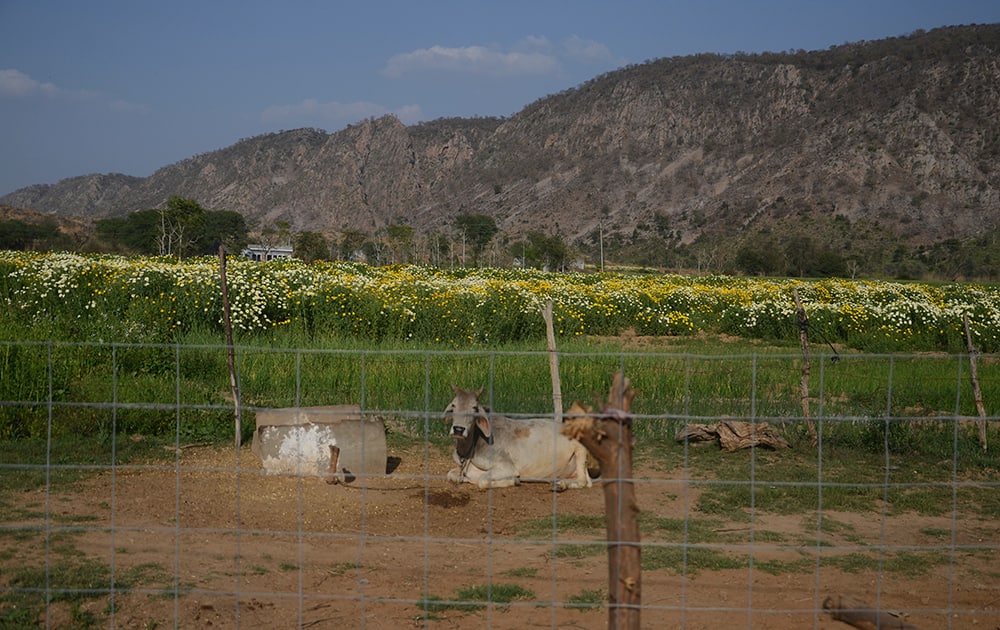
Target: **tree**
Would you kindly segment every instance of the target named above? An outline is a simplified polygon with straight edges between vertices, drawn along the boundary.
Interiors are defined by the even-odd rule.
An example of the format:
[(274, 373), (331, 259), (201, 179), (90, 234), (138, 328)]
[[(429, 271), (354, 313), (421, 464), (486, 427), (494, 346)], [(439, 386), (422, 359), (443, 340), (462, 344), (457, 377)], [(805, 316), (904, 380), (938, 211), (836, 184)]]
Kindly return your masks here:
[(428, 234), (426, 238), (427, 250), (430, 264), (440, 266), (448, 257), (450, 250), (451, 243), (447, 236), (435, 231)]
[(662, 238), (666, 238), (670, 236), (672, 226), (672, 222), (669, 216), (666, 215), (658, 211), (654, 213), (653, 219), (654, 227), (656, 234)]
[(160, 222), (158, 236), (158, 255), (175, 255), (179, 258), (183, 256), (194, 252), (194, 245), (196, 236), (203, 227), (205, 211), (196, 201), (180, 197), (175, 195), (169, 198), (164, 209), (159, 210)]
[(792, 276), (805, 277), (826, 277), (847, 275), (847, 263), (840, 254), (825, 246), (817, 246), (810, 236), (799, 235), (790, 238), (785, 248), (785, 257), (788, 265), (787, 274)]
[(295, 257), (305, 262), (310, 263), (319, 260), (329, 260), (330, 256), (330, 247), (326, 238), (320, 233), (313, 231), (303, 231), (296, 235), (293, 248)]
[(240, 252), (247, 245), (247, 227), (245, 219), (241, 214), (231, 211), (207, 211), (194, 201), (172, 197), (166, 208), (142, 210), (130, 213), (124, 218), (110, 218), (98, 220), (95, 225), (96, 234), (110, 247), (128, 252), (151, 255), (184, 255), (214, 254), (222, 244), (232, 252)]
[(95, 227), (101, 238), (114, 248), (139, 254), (154, 255), (159, 254), (160, 242), (161, 210), (153, 209), (131, 212), (124, 218), (111, 218), (98, 220)]
[(801, 277), (805, 277), (810, 270), (810, 261), (816, 256), (817, 250), (815, 245), (811, 237), (802, 235), (795, 235), (788, 239), (784, 250), (785, 254), (785, 258), (788, 265), (787, 275)]
[(345, 230), (341, 235), (339, 246), (339, 258), (343, 260), (352, 260), (363, 254), (363, 246), (368, 237), (365, 233), (355, 230)]
[(205, 211), (201, 232), (195, 238), (199, 254), (212, 254), (218, 251), (219, 246), (223, 245), (230, 252), (241, 252), (248, 245), (248, 231), (245, 219), (242, 215), (234, 211)]
[(366, 260), (369, 264), (378, 265), (384, 264), (384, 251), (385, 249), (384, 244), (374, 239), (367, 239), (362, 245), (361, 250)]
[(548, 270), (563, 270), (568, 259), (569, 250), (564, 241), (557, 235), (549, 235), (536, 231), (528, 232), (526, 240), (514, 243), (510, 248), (510, 252), (514, 257), (522, 260), (522, 266), (527, 266)]
[(126, 229), (128, 224), (128, 219), (121, 217), (112, 217), (95, 220), (95, 233), (98, 238), (109, 246), (114, 247), (120, 246)]
[(386, 229), (393, 263), (405, 263), (410, 262), (409, 252), (411, 251), (413, 243), (413, 227), (403, 224), (390, 224)]
[(747, 244), (741, 247), (736, 253), (734, 264), (742, 272), (749, 275), (775, 275), (782, 272), (785, 264), (784, 258), (781, 252), (770, 239), (754, 244)]
[(463, 236), (465, 243), (471, 247), (473, 256), (473, 263), (477, 266), (482, 252), (499, 230), (493, 218), (482, 214), (463, 214), (456, 217), (455, 226)]
[(292, 244), (291, 227), (287, 221), (276, 221), (274, 225), (267, 226), (260, 230), (258, 241), (264, 250), (265, 254), (269, 253), (276, 246)]
[(41, 223), (31, 223), (16, 219), (0, 220), (0, 249), (21, 250), (38, 249), (44, 246), (45, 242), (55, 242), (60, 233), (58, 227), (53, 221), (47, 220)]
[(809, 269), (810, 275), (820, 277), (841, 277), (846, 275), (848, 270), (847, 264), (843, 256), (827, 247), (823, 247), (818, 251)]

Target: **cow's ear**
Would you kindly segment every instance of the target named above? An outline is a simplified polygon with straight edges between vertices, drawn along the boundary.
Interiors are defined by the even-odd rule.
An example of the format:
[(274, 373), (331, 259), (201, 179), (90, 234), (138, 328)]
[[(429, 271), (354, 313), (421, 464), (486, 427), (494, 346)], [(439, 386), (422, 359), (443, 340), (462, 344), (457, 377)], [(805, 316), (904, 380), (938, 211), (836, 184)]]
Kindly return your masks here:
[(480, 430), (480, 431), (488, 443), (492, 443), (492, 437), (490, 421), (486, 416), (478, 415), (475, 419), (476, 424)]

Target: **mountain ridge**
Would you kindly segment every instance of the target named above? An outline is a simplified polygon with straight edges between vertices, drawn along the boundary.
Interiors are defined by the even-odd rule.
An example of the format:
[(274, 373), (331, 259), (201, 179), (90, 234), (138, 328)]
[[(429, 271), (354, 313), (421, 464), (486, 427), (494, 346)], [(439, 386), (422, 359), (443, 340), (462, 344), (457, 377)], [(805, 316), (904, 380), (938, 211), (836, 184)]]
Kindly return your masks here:
[(95, 219), (161, 206), (172, 194), (194, 199), (209, 209), (238, 211), (259, 227), (285, 220), (297, 231), (314, 230), (333, 238), (347, 230), (375, 234), (394, 224), (409, 224), (418, 234), (447, 233), (460, 213), (492, 216), (507, 240), (533, 232), (556, 234), (584, 250), (604, 238), (624, 248), (644, 239), (658, 239), (667, 249), (698, 246), (705, 260), (730, 258), (741, 244), (803, 233), (821, 236), (838, 252), (861, 242), (863, 256), (874, 255), (889, 236), (913, 248), (950, 239), (977, 239), (1000, 230), (1000, 59), (1000, 24), (946, 27), (889, 39), (844, 44), (821, 51), (672, 57), (634, 64), (596, 77), (572, 89), (538, 99), (508, 118), (447, 118), (407, 126), (391, 116), (365, 120), (335, 132), (301, 129), (264, 134), (160, 168), (148, 177), (95, 173), (20, 189), (0, 198), (0, 203), (53, 215)]

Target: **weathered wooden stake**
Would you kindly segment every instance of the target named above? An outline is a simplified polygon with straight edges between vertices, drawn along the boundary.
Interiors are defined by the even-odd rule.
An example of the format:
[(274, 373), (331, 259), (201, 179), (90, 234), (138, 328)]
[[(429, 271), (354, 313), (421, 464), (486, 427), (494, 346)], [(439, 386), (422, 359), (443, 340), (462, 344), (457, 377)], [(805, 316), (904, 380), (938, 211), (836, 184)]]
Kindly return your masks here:
[(552, 384), (554, 411), (555, 420), (562, 421), (563, 413), (563, 407), (561, 391), (561, 382), (559, 370), (559, 359), (556, 349), (554, 328), (553, 321), (553, 305), (550, 299), (543, 310), (543, 318), (546, 324), (547, 344), (549, 356), (550, 372)]
[(818, 440), (816, 430), (810, 415), (809, 400), (809, 380), (811, 369), (811, 361), (808, 342), (808, 319), (804, 308), (801, 302), (796, 288), (794, 292), (800, 335), (800, 343), (803, 355), (801, 383), (801, 402), (804, 418), (806, 419), (812, 445), (818, 445)]
[(227, 346), (227, 361), (235, 410), (235, 446), (237, 450), (241, 447), (242, 437), (241, 402), (238, 380), (236, 376), (233, 337), (232, 333), (230, 303), (228, 294), (225, 246), (219, 245), (221, 293), (223, 306), (223, 322)]
[(971, 334), (968, 315), (963, 313), (963, 319), (966, 342), (970, 365), (970, 376), (972, 384), (974, 398), (979, 418), (977, 421), (980, 443), (983, 450), (987, 450), (987, 434), (986, 413), (981, 389), (978, 377), (978, 370), (977, 363), (978, 351), (973, 344)]
[(604, 492), (607, 529), (609, 576), (609, 629), (638, 630), (640, 626), (641, 578), (641, 553), (637, 503), (632, 475), (632, 446), (634, 438), (631, 429), (630, 409), (635, 392), (622, 372), (617, 372), (614, 377), (605, 408), (596, 414), (576, 402), (568, 413), (562, 429), (563, 434), (580, 441), (599, 463)]

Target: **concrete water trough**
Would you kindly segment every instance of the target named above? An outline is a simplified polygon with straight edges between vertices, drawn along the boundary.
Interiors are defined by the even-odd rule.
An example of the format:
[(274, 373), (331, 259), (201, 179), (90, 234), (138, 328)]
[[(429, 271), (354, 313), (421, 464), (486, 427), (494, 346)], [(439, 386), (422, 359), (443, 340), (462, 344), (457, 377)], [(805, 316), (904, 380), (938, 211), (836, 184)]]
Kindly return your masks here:
[(387, 453), (384, 421), (380, 419), (363, 416), (358, 405), (325, 406), (261, 409), (256, 411), (256, 427), (251, 449), (260, 459), (268, 474), (286, 474), (302, 476), (318, 476), (330, 483), (349, 483), (359, 478), (384, 477), (387, 469)]

